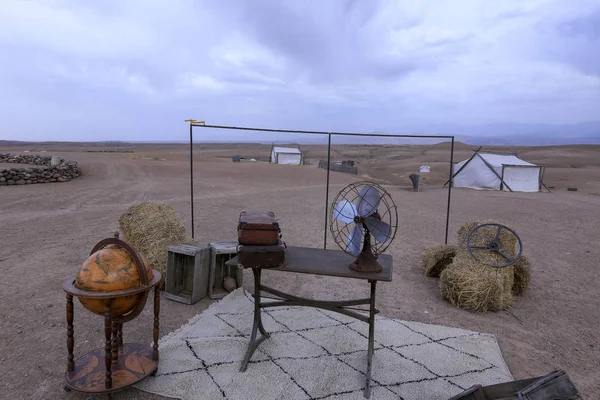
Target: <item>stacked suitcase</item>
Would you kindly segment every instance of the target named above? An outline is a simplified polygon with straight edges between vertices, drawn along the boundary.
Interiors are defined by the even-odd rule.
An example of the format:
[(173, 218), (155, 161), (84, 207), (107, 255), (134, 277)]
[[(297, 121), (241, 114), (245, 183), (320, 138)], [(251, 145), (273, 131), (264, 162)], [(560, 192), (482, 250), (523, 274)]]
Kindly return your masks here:
[(273, 212), (271, 211), (244, 211), (240, 213), (237, 231), (238, 233), (238, 259), (240, 264), (245, 268), (274, 268), (283, 266), (285, 259), (285, 244), (281, 239), (281, 230)]

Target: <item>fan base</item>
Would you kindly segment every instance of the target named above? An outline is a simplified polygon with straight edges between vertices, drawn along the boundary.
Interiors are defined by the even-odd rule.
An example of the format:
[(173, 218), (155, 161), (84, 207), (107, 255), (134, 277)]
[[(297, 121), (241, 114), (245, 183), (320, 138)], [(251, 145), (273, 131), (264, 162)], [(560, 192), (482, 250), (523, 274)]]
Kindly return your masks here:
[(350, 269), (358, 272), (373, 273), (378, 273), (382, 271), (383, 267), (379, 264), (377, 260), (372, 254), (370, 255), (363, 253), (361, 253), (354, 262), (349, 265)]

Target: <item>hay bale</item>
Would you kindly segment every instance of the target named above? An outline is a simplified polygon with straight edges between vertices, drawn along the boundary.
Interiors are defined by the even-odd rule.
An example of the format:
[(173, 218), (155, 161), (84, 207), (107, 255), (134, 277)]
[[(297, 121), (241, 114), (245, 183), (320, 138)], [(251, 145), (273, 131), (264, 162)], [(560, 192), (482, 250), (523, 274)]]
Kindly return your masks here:
[(164, 277), (166, 272), (167, 250), (168, 246), (191, 242), (191, 238), (187, 234), (183, 225), (178, 219), (173, 207), (166, 203), (159, 203), (144, 201), (132, 205), (120, 216), (119, 221), (120, 228), (123, 233), (123, 240), (129, 243), (145, 256), (151, 268), (158, 270)]
[(482, 312), (490, 310), (500, 310), (509, 307), (513, 301), (512, 289), (514, 281), (514, 272), (512, 267), (497, 269), (490, 268), (474, 261), (470, 261), (464, 258), (454, 260), (449, 266), (444, 269), (440, 275), (440, 289), (443, 297), (456, 307), (473, 311)]
[(526, 291), (529, 288), (531, 279), (531, 264), (528, 258), (523, 254), (520, 259), (513, 265), (514, 269), (514, 282), (512, 288), (512, 293), (515, 295), (520, 295)]
[(422, 257), (422, 261), (423, 263), (425, 276), (432, 277), (439, 277), (441, 272), (450, 264), (455, 256), (457, 249), (455, 245), (439, 245), (427, 248), (426, 248)]

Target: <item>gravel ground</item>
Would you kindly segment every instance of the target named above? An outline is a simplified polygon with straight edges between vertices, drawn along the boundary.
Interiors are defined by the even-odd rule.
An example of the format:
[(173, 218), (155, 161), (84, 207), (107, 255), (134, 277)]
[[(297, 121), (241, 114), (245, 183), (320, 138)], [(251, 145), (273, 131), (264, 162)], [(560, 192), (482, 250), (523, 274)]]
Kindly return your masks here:
[[(447, 192), (440, 187), (445, 173), (432, 173), (424, 183), (423, 191), (415, 194), (407, 189), (406, 170), (387, 167), (383, 180), (402, 182), (404, 186), (391, 185), (387, 187), (399, 208), (399, 230), (388, 252), (394, 256), (394, 281), (378, 285), (377, 306), (383, 316), (457, 327), (495, 334), (512, 374), (516, 379), (542, 375), (559, 368), (566, 370), (586, 399), (600, 399), (599, 281), (597, 267), (600, 251), (596, 245), (600, 231), (600, 196), (591, 194), (600, 187), (598, 180), (598, 149), (587, 165), (575, 167), (563, 161), (575, 159), (568, 147), (565, 154), (548, 154), (532, 150), (531, 157), (558, 162), (547, 173), (546, 182), (558, 189), (553, 193), (503, 193), (457, 189), (453, 191), (450, 225), (450, 243), (456, 240), (457, 227), (473, 219), (494, 218), (514, 226), (524, 242), (524, 251), (533, 262), (532, 288), (517, 300), (510, 311), (476, 314), (451, 307), (439, 294), (436, 279), (423, 277), (420, 257), (425, 246), (443, 243)], [(144, 149), (143, 157), (164, 157), (165, 161), (137, 158), (117, 153), (84, 153), (76, 149), (64, 156), (81, 164), (84, 175), (70, 182), (0, 188), (0, 266), (4, 288), (0, 294), (0, 399), (86, 399), (85, 395), (64, 392), (62, 380), (66, 367), (66, 334), (64, 280), (74, 275), (97, 241), (110, 236), (118, 227), (118, 217), (133, 201), (146, 200), (171, 202), (190, 231), (189, 180), (185, 146)], [(323, 245), (325, 174), (314, 165), (284, 166), (255, 163), (232, 163), (227, 154), (243, 153), (241, 149), (221, 149), (222, 153), (198, 154), (194, 170), (196, 238), (206, 242), (235, 239), (237, 217), (242, 209), (269, 208), (279, 217), (287, 245), (319, 247)], [(265, 273), (265, 283), (302, 296), (331, 299), (349, 298), (369, 293), (367, 283), (304, 275), (282, 275), (273, 271)], [(88, 312), (75, 302), (75, 356), (103, 346), (103, 319)], [(161, 336), (177, 328), (211, 304), (205, 299), (191, 306), (161, 298)], [(125, 341), (150, 343), (152, 336), (152, 306), (149, 301), (142, 315), (124, 327)], [(433, 149), (425, 155), (420, 147), (410, 165), (428, 162), (436, 170), (443, 165), (442, 150)], [(361, 178), (332, 172), (330, 201), (344, 185)], [(113, 396), (118, 399), (154, 399), (159, 398), (130, 389)], [(361, 168), (370, 176), (381, 178), (366, 159)], [(571, 193), (561, 188), (574, 183), (587, 190)], [(253, 277), (246, 271), (243, 285), (251, 291)], [(327, 248), (337, 248), (330, 237)]]

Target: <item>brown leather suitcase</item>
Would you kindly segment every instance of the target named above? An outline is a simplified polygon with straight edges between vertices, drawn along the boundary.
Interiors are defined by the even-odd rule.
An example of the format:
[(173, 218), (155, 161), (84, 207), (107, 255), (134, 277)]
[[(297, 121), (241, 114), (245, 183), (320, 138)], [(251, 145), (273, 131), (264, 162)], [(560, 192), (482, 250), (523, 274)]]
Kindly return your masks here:
[(285, 262), (285, 250), (286, 244), (282, 241), (278, 241), (277, 245), (239, 245), (237, 248), (237, 252), (238, 262), (245, 268), (275, 268), (283, 266)]
[(277, 245), (280, 235), (280, 228), (273, 211), (244, 211), (240, 213), (238, 227), (238, 241), (240, 245)]

